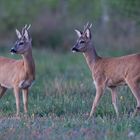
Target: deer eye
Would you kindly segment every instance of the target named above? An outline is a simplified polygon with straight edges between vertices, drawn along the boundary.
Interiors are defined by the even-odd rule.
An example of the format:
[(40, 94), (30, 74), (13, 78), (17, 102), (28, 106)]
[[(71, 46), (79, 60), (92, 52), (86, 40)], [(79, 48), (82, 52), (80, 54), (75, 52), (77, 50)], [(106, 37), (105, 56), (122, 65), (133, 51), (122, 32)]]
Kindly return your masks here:
[(19, 45), (23, 45), (25, 43), (21, 42), (20, 41)]
[(85, 41), (81, 40), (80, 43), (81, 44), (85, 43)]

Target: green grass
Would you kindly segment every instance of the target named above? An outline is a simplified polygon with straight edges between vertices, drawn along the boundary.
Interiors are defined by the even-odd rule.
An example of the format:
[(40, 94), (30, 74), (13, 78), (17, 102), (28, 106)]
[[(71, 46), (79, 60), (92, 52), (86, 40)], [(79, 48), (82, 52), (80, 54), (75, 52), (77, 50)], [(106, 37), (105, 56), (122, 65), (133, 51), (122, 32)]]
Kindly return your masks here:
[[(0, 139), (7, 140), (25, 140), (29, 139), (32, 140), (36, 139), (59, 140), (123, 140), (127, 139), (140, 140), (140, 117), (138, 116), (134, 118), (130, 117), (131, 114), (136, 106), (136, 102), (130, 91), (127, 87), (122, 87), (118, 89), (119, 94), (118, 99), (118, 103), (119, 107), (120, 117), (116, 118), (115, 112), (111, 103), (111, 96), (108, 90), (105, 94), (101, 100), (98, 108), (97, 109), (95, 117), (87, 122), (87, 116), (90, 111), (95, 94), (95, 88), (92, 81), (91, 74), (83, 57), (81, 54), (65, 53), (57, 53), (52, 51), (44, 50), (40, 51), (35, 49), (33, 53), (36, 63), (36, 81), (30, 91), (29, 98), (29, 118), (24, 118), (22, 114), (21, 119), (17, 119), (13, 117), (16, 111), (15, 105), (15, 101), (12, 90), (10, 90), (1, 98), (0, 103)], [(9, 51), (1, 52), (1, 55), (11, 57), (16, 57), (6, 53)], [(21, 103), (21, 110), (23, 113), (23, 106)]]

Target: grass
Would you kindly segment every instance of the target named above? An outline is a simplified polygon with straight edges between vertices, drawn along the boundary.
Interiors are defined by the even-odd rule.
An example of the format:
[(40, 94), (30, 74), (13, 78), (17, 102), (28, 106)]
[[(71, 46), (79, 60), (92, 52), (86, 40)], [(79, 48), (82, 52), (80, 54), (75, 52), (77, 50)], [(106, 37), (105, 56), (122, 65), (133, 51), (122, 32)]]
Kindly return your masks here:
[[(106, 91), (105, 94), (101, 100), (98, 108), (97, 109), (95, 117), (87, 121), (87, 117), (90, 111), (95, 94), (95, 88), (93, 84), (90, 72), (84, 59), (81, 54), (63, 53), (57, 53), (52, 51), (44, 50), (40, 51), (38, 50), (34, 50), (34, 56), (36, 64), (36, 82), (30, 91), (29, 98), (29, 117), (24, 119), (23, 114), (20, 120), (12, 116), (14, 116), (16, 110), (15, 105), (15, 100), (11, 89), (4, 95), (0, 101), (0, 139), (7, 140), (28, 140), (26, 139), (35, 140), (41, 140), (45, 139), (50, 140), (95, 140), (122, 140), (127, 139), (140, 140), (140, 117), (138, 116), (134, 118), (130, 117), (130, 115), (133, 111), (136, 105), (136, 102), (130, 91), (127, 87), (122, 87), (118, 89), (119, 94), (118, 101), (120, 116), (119, 118), (116, 118), (115, 112), (111, 103), (111, 97), (109, 91)], [(5, 51), (0, 55), (11, 57), (13, 57)], [(21, 111), (23, 112), (22, 105), (21, 103)]]

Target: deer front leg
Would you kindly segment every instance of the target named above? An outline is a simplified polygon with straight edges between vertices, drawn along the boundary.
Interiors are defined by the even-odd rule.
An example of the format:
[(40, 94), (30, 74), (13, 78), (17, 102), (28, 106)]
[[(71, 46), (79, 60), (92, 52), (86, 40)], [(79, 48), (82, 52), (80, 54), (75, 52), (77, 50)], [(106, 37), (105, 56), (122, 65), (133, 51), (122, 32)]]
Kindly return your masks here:
[(1, 91), (0, 92), (0, 98), (3, 96), (7, 89), (7, 88), (0, 86)]
[(16, 110), (16, 115), (18, 118), (20, 111), (20, 103), (19, 92), (19, 88), (15, 87), (14, 88), (14, 92), (16, 103), (16, 108), (17, 112)]
[(23, 98), (24, 109), (24, 113), (27, 113), (28, 111), (28, 89), (24, 89), (22, 90)]
[(137, 106), (133, 114), (133, 116), (136, 116), (139, 111), (140, 114), (140, 90), (139, 83), (136, 79), (135, 81), (131, 80), (129, 81), (127, 81), (127, 83), (131, 90), (133, 94), (136, 99), (137, 103)]
[(96, 95), (94, 100), (93, 103), (92, 107), (89, 118), (91, 118), (93, 114), (94, 113), (95, 113), (97, 105), (99, 104), (99, 101), (102, 95), (103, 95), (104, 87), (105, 86), (97, 86), (96, 89)]
[(110, 88), (112, 96), (112, 103), (114, 107), (117, 117), (119, 117), (119, 114), (117, 104), (117, 94), (115, 86), (114, 88)]

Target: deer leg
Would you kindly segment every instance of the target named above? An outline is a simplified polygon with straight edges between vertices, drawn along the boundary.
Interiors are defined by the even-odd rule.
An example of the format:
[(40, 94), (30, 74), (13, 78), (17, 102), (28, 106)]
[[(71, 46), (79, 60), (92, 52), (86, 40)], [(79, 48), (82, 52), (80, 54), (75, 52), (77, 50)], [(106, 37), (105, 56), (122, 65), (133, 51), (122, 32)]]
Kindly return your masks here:
[(103, 94), (104, 88), (102, 87), (97, 87), (96, 90), (96, 95), (94, 100), (93, 103), (92, 107), (89, 118), (92, 117), (93, 114), (95, 113), (97, 105), (99, 104), (99, 101), (100, 99)]
[(17, 109), (16, 115), (18, 118), (20, 111), (20, 101), (19, 92), (19, 88), (15, 87), (14, 89), (14, 93), (16, 102), (16, 111)]
[(22, 90), (23, 98), (24, 109), (24, 113), (27, 113), (28, 111), (28, 89), (24, 89)]
[(140, 110), (140, 88), (138, 82), (136, 81), (134, 82), (132, 81), (127, 83), (131, 90), (133, 94), (136, 99), (137, 103), (137, 106), (133, 114), (134, 117)]
[(2, 98), (2, 97), (6, 91), (8, 89), (2, 86), (0, 86), (1, 91), (0, 92), (0, 98)]
[(116, 88), (110, 88), (112, 96), (112, 103), (114, 107), (117, 117), (119, 117), (119, 114), (117, 104), (117, 95)]

